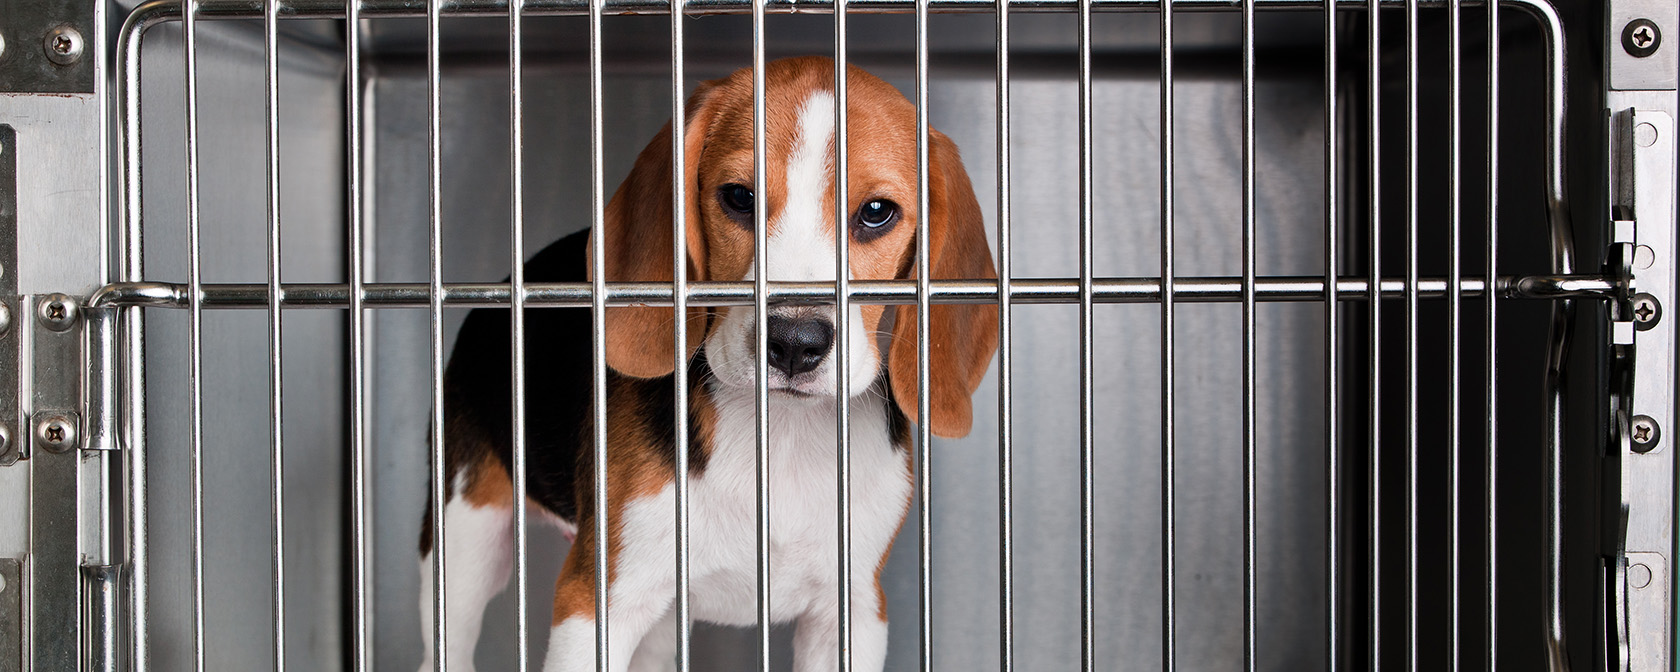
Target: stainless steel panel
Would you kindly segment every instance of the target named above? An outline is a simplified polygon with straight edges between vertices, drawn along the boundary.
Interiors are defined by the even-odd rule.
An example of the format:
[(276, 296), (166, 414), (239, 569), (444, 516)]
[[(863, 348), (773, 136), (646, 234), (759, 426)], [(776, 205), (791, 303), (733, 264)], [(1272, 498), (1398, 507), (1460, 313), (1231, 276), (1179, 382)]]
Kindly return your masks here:
[[(206, 669), (260, 669), (270, 663), (273, 631), (268, 593), (271, 577), (267, 314), (206, 311), (204, 330)], [(288, 315), (284, 339), (286, 384), (291, 390), (285, 408), (287, 661), (299, 669), (334, 670), (343, 665), (348, 527), (345, 507), (344, 314), (331, 313)], [(259, 22), (205, 23), (199, 27), (202, 157), (203, 278), (207, 281), (266, 281), (266, 211), (263, 38)], [(289, 21), (280, 44), (281, 199), (284, 277), (344, 282), (342, 70), (339, 51), (323, 49), (306, 35), (320, 26)], [(149, 632), (152, 669), (173, 670), (190, 667), (192, 617), (187, 549), (187, 315), (184, 311), (152, 312), (146, 323), (150, 562)], [(142, 122), (146, 268), (148, 277), (184, 280), (186, 263), (180, 27), (167, 24), (148, 33), (143, 50)]]

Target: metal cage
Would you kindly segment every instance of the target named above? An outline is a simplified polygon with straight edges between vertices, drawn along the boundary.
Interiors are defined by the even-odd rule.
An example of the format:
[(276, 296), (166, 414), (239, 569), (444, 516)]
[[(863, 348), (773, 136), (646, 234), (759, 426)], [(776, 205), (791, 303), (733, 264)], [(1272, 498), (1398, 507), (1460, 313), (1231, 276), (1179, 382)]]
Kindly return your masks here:
[[(915, 430), (915, 503), (882, 575), (892, 620), (887, 669), (1674, 669), (1674, 434), (1675, 126), (1680, 8), (1657, 0), (1109, 0), (431, 0), (159, 0), (101, 3), (12, 0), (0, 27), (0, 670), (413, 669), (421, 657), (417, 605), (443, 614), (448, 589), (414, 553), (426, 499), (442, 500), (443, 354), (468, 308), (512, 308), (515, 437), (526, 421), (523, 318), (527, 310), (591, 310), (596, 426), (605, 425), (604, 310), (625, 305), (899, 304), (972, 303), (998, 304), (1000, 351), (977, 397), (975, 434), (952, 442)], [(606, 190), (697, 81), (755, 64), (759, 101), (766, 56), (820, 53), (869, 68), (916, 102), (921, 204), (927, 202), (927, 129), (937, 126), (962, 144), (986, 213), (999, 280), (927, 280), (926, 228), (918, 232), (917, 280), (797, 282), (746, 282), (687, 282), (679, 220), (670, 283), (527, 283), (521, 262), (554, 238), (601, 222)], [(688, 622), (686, 487), (676, 489), (679, 669), (787, 669), (786, 634), (768, 623), (766, 367), (758, 358), (759, 627), (741, 632)], [(526, 670), (541, 660), (549, 583), (566, 543), (516, 507), (514, 582), (492, 609), (477, 653), (481, 668)], [(849, 547), (846, 381), (841, 380), (835, 492), (842, 549)], [(845, 88), (837, 96), (839, 175), (845, 175)], [(676, 366), (678, 431), (686, 429), (685, 366)], [(756, 171), (763, 177), (763, 110), (754, 112)], [(513, 483), (527, 482), (522, 438), (515, 438)], [(929, 417), (925, 336), (917, 407)]]

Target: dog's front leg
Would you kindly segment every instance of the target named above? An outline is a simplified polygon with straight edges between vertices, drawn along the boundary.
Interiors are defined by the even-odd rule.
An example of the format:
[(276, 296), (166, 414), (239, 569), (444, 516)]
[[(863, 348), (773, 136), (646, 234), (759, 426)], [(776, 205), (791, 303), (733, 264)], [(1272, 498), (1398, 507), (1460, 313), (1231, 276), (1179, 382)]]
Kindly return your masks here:
[[(824, 600), (807, 611), (797, 619), (794, 641), (795, 657), (794, 669), (798, 672), (836, 672), (839, 664), (839, 618), (837, 602), (833, 600)], [(852, 602), (851, 647), (852, 671), (857, 672), (878, 672), (884, 667), (888, 634), (887, 623), (879, 606), (879, 595), (869, 583), (867, 589), (857, 590)]]
[[(620, 593), (614, 595), (610, 602), (607, 624), (608, 672), (627, 672), (639, 646), (655, 624), (662, 622), (670, 600), (652, 597), (640, 599)], [(588, 610), (564, 615), (557, 612), (550, 635), (543, 670), (547, 672), (594, 672), (596, 668), (596, 625), (592, 599)], [(563, 578), (560, 592), (567, 590)]]
[[(667, 536), (662, 536), (657, 525), (648, 526), (638, 515), (640, 508), (620, 519), (632, 540), (627, 546), (614, 549), (608, 588), (607, 638), (608, 672), (627, 672), (639, 646), (655, 625), (664, 621), (674, 600), (674, 567), (669, 559), (675, 556)], [(596, 626), (594, 552), (593, 535), (585, 531), (578, 538), (569, 554), (557, 583), (553, 623), (543, 670), (547, 672), (594, 672), (596, 668)]]

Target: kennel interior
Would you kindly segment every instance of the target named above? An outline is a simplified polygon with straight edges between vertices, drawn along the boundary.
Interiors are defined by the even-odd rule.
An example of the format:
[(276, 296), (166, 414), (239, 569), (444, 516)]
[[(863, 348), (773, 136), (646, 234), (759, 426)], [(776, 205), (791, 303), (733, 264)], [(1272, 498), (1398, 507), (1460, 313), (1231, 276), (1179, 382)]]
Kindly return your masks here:
[[(1676, 6), (1656, 0), (1462, 2), (1248, 0), (1021, 0), (1008, 2), (856, 0), (847, 11), (845, 57), (914, 96), (926, 82), (926, 120), (961, 147), (996, 253), (1011, 262), (1010, 390), (1000, 395), (998, 361), (976, 395), (973, 434), (931, 443), (918, 498), (883, 573), (891, 624), (887, 669), (943, 669), (1656, 669), (1673, 666), (1673, 337), (1662, 306), (1672, 298)], [(100, 3), (10, 0), (0, 26), (0, 294), (0, 670), (415, 669), (422, 657), (418, 539), (431, 466), (433, 320), (445, 352), (472, 305), (506, 304), (516, 220), (527, 256), (590, 223), (592, 151), (608, 194), (673, 109), (673, 65), (680, 61), (682, 91), (766, 57), (835, 53), (835, 2), (689, 1), (675, 24), (665, 1), (606, 1), (528, 0), (520, 13), (522, 78), (513, 80), (507, 3), (300, 0)], [(541, 661), (564, 538), (533, 519), (529, 527), (529, 659)], [(755, 667), (760, 632), (695, 625), (693, 670)], [(519, 641), (512, 587), (491, 605), (476, 657), (480, 669), (514, 669)], [(513, 89), (522, 97), (522, 218), (514, 218)], [(770, 667), (789, 670), (788, 631), (771, 630)], [(589, 310), (586, 287), (565, 306), (531, 310)]]

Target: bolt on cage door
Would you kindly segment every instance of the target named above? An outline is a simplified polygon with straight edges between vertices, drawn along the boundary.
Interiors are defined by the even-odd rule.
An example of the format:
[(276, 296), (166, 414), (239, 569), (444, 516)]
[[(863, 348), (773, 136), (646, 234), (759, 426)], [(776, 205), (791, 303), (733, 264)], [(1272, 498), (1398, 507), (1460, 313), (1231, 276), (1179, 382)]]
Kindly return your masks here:
[[(28, 601), (18, 601), (19, 659), (40, 670), (83, 657), (91, 669), (408, 666), (417, 659), (411, 545), (426, 469), (418, 469), (444, 345), (467, 306), (576, 310), (630, 302), (836, 301), (834, 285), (555, 286), (496, 283), (525, 251), (586, 224), (626, 160), (698, 80), (779, 52), (831, 51), (843, 24), (847, 56), (898, 85), (967, 150), (1006, 282), (858, 283), (839, 295), (856, 302), (1011, 301), (994, 391), (996, 432), (918, 455), (919, 505), (892, 562), (893, 669), (1250, 665), (1255, 668), (1637, 666), (1670, 662), (1672, 453), (1648, 438), (1671, 422), (1672, 337), (1658, 310), (1671, 294), (1674, 82), (1649, 75), (1652, 55), (1608, 54), (1609, 84), (1572, 69), (1573, 100), (1604, 102), (1611, 121), (1564, 106), (1566, 57), (1642, 18), (1672, 29), (1674, 8), (1611, 4), (1608, 9), (1512, 2), (1492, 27), (1481, 4), (1370, 2), (1173, 2), (1010, 3), (868, 1), (836, 26), (833, 4), (687, 3), (692, 22), (669, 19), (669, 4), (528, 2), (512, 17), (500, 3), (199, 2), (139, 4), (95, 62), (114, 66), (69, 103), (8, 96), (0, 109), (22, 133), (1, 140), (20, 244), (11, 343), (28, 383), (13, 437), (60, 417), (82, 431), (71, 460), (39, 440), (13, 441), (0, 477), (26, 496), (31, 519), (0, 526)], [(40, 261), (44, 180), (20, 169), (44, 117), (104, 149), (80, 160), (117, 178), (109, 251), (79, 251), (80, 276)], [(533, 528), (511, 608), (492, 616), (482, 654), (509, 667), (543, 621), (541, 565), (561, 548)], [(708, 631), (694, 640), (694, 669), (771, 663), (769, 629), (755, 634)], [(112, 102), (115, 143), (104, 147), (98, 114), (65, 112), (78, 96)], [(51, 303), (85, 306), (68, 337), (53, 329)], [(458, 193), (506, 195), (489, 216)], [(66, 514), (88, 529), (80, 537), (44, 523)], [(52, 82), (10, 80), (16, 91), (50, 90)], [(60, 382), (83, 364), (86, 389)]]

